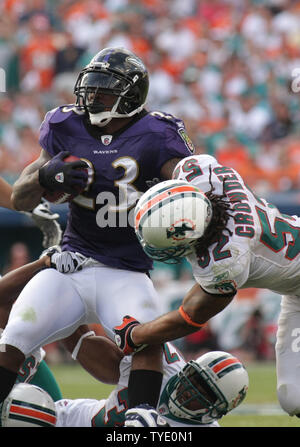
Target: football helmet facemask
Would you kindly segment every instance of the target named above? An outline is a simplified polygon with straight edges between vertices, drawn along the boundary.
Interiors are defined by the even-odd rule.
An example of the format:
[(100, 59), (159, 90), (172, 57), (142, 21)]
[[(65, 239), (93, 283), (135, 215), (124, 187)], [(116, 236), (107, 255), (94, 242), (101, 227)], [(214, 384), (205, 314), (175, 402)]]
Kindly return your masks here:
[[(207, 353), (195, 360), (189, 361), (183, 369), (175, 378), (171, 378), (167, 384), (165, 389), (168, 409), (170, 416), (203, 424), (209, 424), (225, 415), (240, 404), (245, 397), (248, 389), (249, 381), (248, 373), (240, 361), (235, 357), (228, 353), (221, 351), (216, 351)], [(166, 411), (164, 411), (163, 415), (167, 416)]]
[(210, 202), (203, 192), (198, 188), (188, 182), (181, 180), (168, 180), (155, 185), (143, 194), (136, 205), (134, 218), (136, 235), (146, 253), (154, 260), (169, 263), (173, 263), (180, 262), (180, 258), (184, 257), (192, 252), (193, 246), (200, 237), (202, 237), (211, 220), (212, 214), (212, 207)]
[(140, 112), (144, 107), (148, 92), (149, 86), (149, 78), (147, 70), (142, 61), (134, 54), (128, 50), (123, 48), (106, 48), (95, 55), (87, 66), (80, 72), (75, 85), (74, 92), (77, 97), (76, 106), (87, 111), (92, 124), (102, 127), (107, 125), (113, 118), (128, 118)]
[(55, 404), (53, 400), (49, 394), (41, 388), (37, 386), (24, 383), (17, 383), (12, 389), (10, 393), (0, 406), (1, 426), (4, 427), (55, 427), (57, 418)]

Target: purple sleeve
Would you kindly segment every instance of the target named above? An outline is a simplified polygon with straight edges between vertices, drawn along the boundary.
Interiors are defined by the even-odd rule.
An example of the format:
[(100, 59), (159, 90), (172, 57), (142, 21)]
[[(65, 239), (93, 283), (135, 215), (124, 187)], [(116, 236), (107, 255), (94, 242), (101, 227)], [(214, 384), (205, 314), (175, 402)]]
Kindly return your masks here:
[(60, 152), (61, 150), (55, 143), (54, 133), (52, 129), (51, 128), (51, 120), (58, 109), (54, 109), (52, 110), (47, 112), (39, 130), (39, 143), (44, 150), (49, 153), (49, 155), (53, 156)]
[(160, 170), (165, 163), (169, 160), (173, 158), (184, 158), (192, 155), (194, 151), (194, 147), (191, 140), (188, 136), (184, 127), (166, 126), (164, 133), (164, 139), (162, 142), (163, 147), (161, 149), (159, 153), (158, 160), (157, 168)]

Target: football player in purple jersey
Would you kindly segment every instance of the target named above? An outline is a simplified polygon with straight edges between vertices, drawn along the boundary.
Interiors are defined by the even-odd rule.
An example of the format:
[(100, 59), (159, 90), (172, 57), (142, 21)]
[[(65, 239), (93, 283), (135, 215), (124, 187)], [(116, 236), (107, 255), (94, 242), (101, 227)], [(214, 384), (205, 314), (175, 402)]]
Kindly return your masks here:
[[(152, 184), (170, 178), (177, 161), (193, 153), (193, 144), (187, 135), (182, 121), (166, 113), (149, 111), (145, 107), (149, 84), (149, 77), (144, 63), (133, 53), (123, 48), (106, 48), (95, 55), (91, 61), (79, 74), (75, 87), (76, 103), (59, 107), (47, 113), (40, 129), (41, 154), (37, 160), (25, 168), (14, 185), (12, 198), (15, 209), (24, 211), (32, 209), (47, 191), (61, 192), (77, 196), (70, 203), (69, 217), (61, 249), (79, 253), (87, 259), (81, 271), (64, 275), (53, 269), (45, 270), (39, 273), (27, 284), (13, 308), (1, 340), (7, 346), (6, 353), (0, 353), (0, 403), (6, 397), (14, 383), (16, 373), (23, 360), (34, 348), (68, 336), (81, 324), (101, 323), (108, 336), (113, 337), (113, 327), (117, 325), (124, 314), (133, 314), (143, 323), (159, 315), (156, 304), (158, 298), (148, 272), (152, 267), (152, 262), (140, 246), (133, 228), (133, 212), (136, 201)], [(133, 368), (129, 388), (131, 407), (146, 402), (155, 407), (162, 379), (161, 360), (161, 346), (147, 347), (153, 364), (138, 362), (138, 369)], [(69, 155), (77, 156), (81, 160), (65, 163), (64, 159)]]

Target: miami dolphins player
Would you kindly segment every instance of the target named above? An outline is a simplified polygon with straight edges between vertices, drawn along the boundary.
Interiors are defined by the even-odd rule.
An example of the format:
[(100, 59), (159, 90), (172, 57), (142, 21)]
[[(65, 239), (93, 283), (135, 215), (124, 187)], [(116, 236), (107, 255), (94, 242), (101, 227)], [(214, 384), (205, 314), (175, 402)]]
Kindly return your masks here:
[[(166, 262), (175, 261), (184, 256), (190, 261), (196, 283), (186, 296), (180, 308), (146, 324), (137, 325), (132, 318), (126, 317), (122, 325), (117, 330), (117, 340), (125, 353), (135, 349), (136, 345), (162, 342), (183, 336), (198, 330), (211, 318), (226, 307), (233, 299), (238, 289), (251, 287), (268, 289), (283, 295), (278, 325), (276, 346), (277, 392), (280, 405), (290, 415), (300, 416), (300, 390), (298, 377), (299, 353), (300, 267), (299, 263), (300, 241), (300, 217), (283, 214), (273, 205), (250, 190), (241, 176), (234, 169), (220, 165), (215, 158), (207, 155), (199, 155), (181, 160), (174, 172), (174, 179), (152, 188), (141, 198), (136, 208), (136, 231), (142, 245), (147, 253), (154, 259)], [(159, 222), (159, 215), (169, 215), (169, 223), (154, 225), (150, 221)], [(175, 210), (171, 201), (177, 205)]]
[[(149, 75), (143, 62), (131, 52), (123, 48), (106, 48), (98, 53), (80, 73), (75, 86), (76, 104), (61, 106), (47, 113), (40, 130), (41, 156), (34, 162), (26, 167), (14, 185), (12, 198), (15, 209), (24, 211), (32, 209), (40, 200), (45, 191), (57, 191), (77, 196), (70, 204), (70, 211), (66, 230), (63, 237), (62, 249), (80, 253), (89, 261), (81, 271), (68, 275), (61, 275), (53, 269), (44, 270), (36, 275), (20, 295), (19, 313), (30, 306), (38, 316), (34, 324), (25, 323), (13, 309), (2, 337), (8, 348), (5, 353), (0, 353), (0, 402), (8, 394), (14, 382), (14, 376), (23, 360), (36, 346), (69, 336), (79, 325), (89, 323), (101, 323), (108, 335), (113, 338), (113, 328), (125, 313), (134, 312), (141, 322), (150, 320), (158, 315), (157, 296), (148, 272), (152, 267), (152, 261), (144, 252), (136, 238), (133, 226), (133, 208), (140, 195), (156, 182), (170, 178), (177, 162), (190, 154), (194, 149), (181, 120), (163, 112), (148, 112), (145, 107), (149, 84)], [(156, 371), (134, 371), (129, 388), (134, 387), (132, 406), (145, 402), (156, 405), (162, 378), (161, 363), (161, 346), (148, 347), (149, 352), (156, 351)], [(81, 161), (65, 163), (64, 160), (69, 153), (80, 158)]]
[[(152, 408), (148, 405), (141, 405), (136, 408), (128, 410), (128, 383), (131, 366), (131, 356), (123, 356), (112, 341), (104, 337), (98, 337), (98, 344), (105, 360), (109, 352), (116, 352), (115, 362), (109, 361), (110, 365), (117, 364), (120, 369), (115, 388), (106, 399), (62, 399), (55, 402), (56, 418), (56, 427), (123, 427), (187, 427), (219, 427), (218, 420), (242, 403), (247, 393), (249, 382), (248, 374), (242, 363), (235, 357), (229, 353), (220, 351), (209, 352), (196, 359), (186, 363), (180, 354), (171, 343), (165, 343), (163, 350), (163, 365), (164, 377), (157, 409)], [(4, 413), (0, 414), (2, 421), (9, 421), (9, 426), (18, 426), (18, 420), (14, 420), (14, 409), (8, 410), (4, 400)], [(15, 395), (14, 387), (6, 401), (18, 397), (18, 405), (26, 408), (26, 394), (24, 398), (17, 387)], [(25, 423), (34, 424), (30, 414), (27, 422), (25, 413), (22, 418)]]
[[(202, 426), (219, 427), (218, 420), (240, 404), (245, 398), (249, 383), (248, 373), (240, 361), (229, 353), (218, 351), (210, 352), (196, 359), (186, 363), (180, 354), (171, 343), (165, 343), (163, 350), (163, 366), (164, 376), (157, 409), (152, 408), (148, 405), (144, 405), (128, 410), (128, 383), (131, 364), (130, 356), (124, 356), (120, 363), (120, 375), (118, 383), (107, 399), (98, 400), (94, 399), (61, 400), (56, 402), (57, 420), (57, 427), (69, 426), (100, 427), (116, 427), (124, 425), (128, 427), (188, 427)], [(112, 349), (110, 339), (103, 339), (108, 349)]]

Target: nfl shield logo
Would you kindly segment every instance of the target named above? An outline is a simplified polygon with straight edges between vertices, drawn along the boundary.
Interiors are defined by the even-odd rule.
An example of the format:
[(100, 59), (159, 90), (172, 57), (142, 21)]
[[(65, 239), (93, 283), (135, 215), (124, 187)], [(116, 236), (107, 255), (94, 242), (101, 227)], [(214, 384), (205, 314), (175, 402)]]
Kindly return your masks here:
[(63, 183), (64, 181), (64, 173), (62, 172), (60, 172), (55, 175), (55, 180), (60, 183)]
[(112, 140), (112, 135), (102, 135), (101, 138), (101, 140), (103, 144), (104, 145), (106, 146), (110, 144)]

